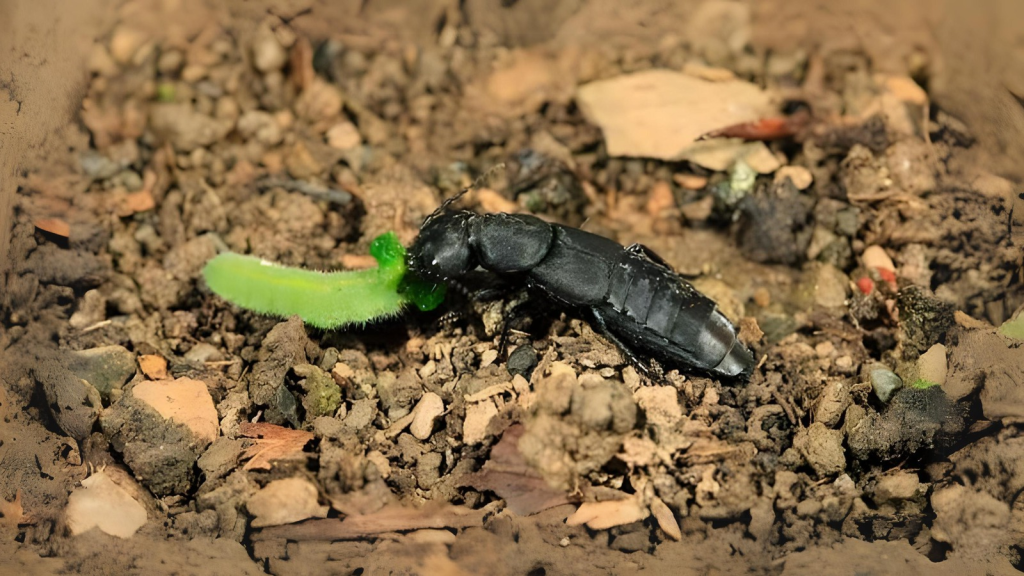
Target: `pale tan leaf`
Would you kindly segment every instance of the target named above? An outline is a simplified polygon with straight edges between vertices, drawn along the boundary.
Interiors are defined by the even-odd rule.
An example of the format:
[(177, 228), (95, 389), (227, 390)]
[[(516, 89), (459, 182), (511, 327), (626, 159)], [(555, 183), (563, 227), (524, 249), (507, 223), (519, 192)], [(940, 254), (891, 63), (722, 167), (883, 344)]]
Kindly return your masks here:
[(575, 513), (567, 518), (566, 525), (575, 526), (585, 524), (591, 529), (600, 530), (631, 523), (642, 520), (648, 516), (648, 510), (637, 496), (631, 496), (625, 499), (596, 502), (587, 502), (582, 504)]
[(682, 535), (674, 514), (670, 508), (659, 498), (655, 496), (651, 499), (650, 508), (651, 512), (657, 521), (662, 530), (672, 539), (677, 541), (681, 540)]

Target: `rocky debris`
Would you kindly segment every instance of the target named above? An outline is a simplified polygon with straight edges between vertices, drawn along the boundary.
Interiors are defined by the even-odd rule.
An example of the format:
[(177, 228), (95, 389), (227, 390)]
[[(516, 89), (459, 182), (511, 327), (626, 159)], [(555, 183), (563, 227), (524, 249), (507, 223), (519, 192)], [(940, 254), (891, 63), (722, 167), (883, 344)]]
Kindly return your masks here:
[(187, 153), (202, 147), (206, 147), (226, 137), (235, 126), (231, 121), (212, 117), (197, 111), (188, 103), (159, 103), (152, 107), (150, 113), (150, 127), (158, 137), (171, 143), (176, 150)]
[(870, 370), (869, 375), (872, 388), (877, 398), (883, 403), (888, 403), (895, 392), (903, 387), (903, 380), (894, 372), (884, 367), (876, 367)]
[(32, 370), (35, 380), (41, 384), (50, 411), (60, 429), (73, 438), (80, 441), (84, 440), (91, 432), (102, 408), (102, 401), (99, 392), (89, 383), (79, 378), (67, 368), (61, 358), (49, 357), (40, 357)]
[[(154, 382), (150, 381), (142, 382), (126, 392), (121, 398), (101, 415), (100, 422), (103, 432), (115, 450), (122, 454), (125, 462), (140, 482), (158, 496), (185, 493), (192, 485), (196, 461), (206, 448), (217, 437), (218, 425), (216, 410), (204, 383), (185, 378), (174, 381)], [(136, 398), (136, 388), (142, 394)]]
[(187, 378), (179, 378), (175, 380), (155, 381), (146, 381), (136, 384), (131, 392), (134, 398), (150, 406), (166, 419), (186, 426), (196, 438), (209, 444), (216, 440), (218, 433), (218, 419), (213, 400), (204, 382)]
[(249, 380), (249, 395), (252, 402), (259, 406), (266, 406), (265, 419), (271, 423), (289, 422), (296, 427), (300, 424), (297, 411), (298, 401), (294, 394), (288, 390), (285, 384), (286, 375), (293, 366), (306, 363), (306, 350), (312, 345), (307, 336), (301, 319), (296, 316), (274, 326), (264, 339), (257, 356), (257, 360)]
[(410, 424), (410, 433), (419, 440), (426, 440), (431, 436), (436, 422), (442, 415), (444, 411), (444, 403), (440, 396), (432, 392), (426, 392), (420, 399), (412, 411), (412, 420)]
[(797, 194), (792, 184), (776, 187), (776, 192), (769, 195), (748, 195), (740, 203), (739, 207), (742, 214), (739, 227), (740, 233), (739, 242), (745, 256), (757, 262), (773, 263), (796, 264), (803, 260), (810, 240), (812, 231), (810, 210), (813, 204), (807, 197)]
[(787, 178), (797, 190), (805, 190), (810, 187), (813, 182), (813, 175), (806, 167), (792, 165), (794, 166), (783, 166), (776, 171), (774, 177), (774, 184), (777, 186), (783, 184)]
[(256, 528), (294, 523), (311, 518), (325, 518), (330, 507), (318, 504), (318, 490), (308, 479), (296, 477), (272, 481), (250, 497), (246, 504), (247, 511), (255, 517), (250, 525)]
[(931, 498), (932, 507), (935, 511), (936, 518), (932, 528), (932, 537), (939, 541), (951, 545), (958, 556), (966, 559), (987, 560), (1010, 544), (1011, 532), (1007, 530), (1011, 517), (1010, 507), (1005, 503), (984, 492), (980, 492), (964, 486), (955, 484), (935, 491)]
[(904, 336), (904, 356), (914, 360), (918, 355), (943, 339), (946, 333), (954, 324), (954, 306), (932, 295), (924, 288), (916, 286), (909, 286), (899, 292), (897, 299), (901, 329)]
[(991, 329), (958, 329), (953, 334), (949, 351), (948, 370), (942, 390), (954, 400), (965, 398), (979, 389), (982, 409), (986, 418), (996, 420), (1004, 418), (1017, 419), (1024, 416), (1024, 396), (1020, 384), (1024, 367), (1024, 347), (1010, 345), (1012, 341)]
[(843, 445), (843, 432), (830, 429), (820, 422), (816, 422), (807, 428), (797, 433), (793, 440), (793, 446), (814, 470), (819, 479), (842, 472), (846, 466), (846, 460)]
[(70, 533), (76, 536), (95, 528), (107, 534), (120, 538), (130, 538), (148, 521), (147, 509), (132, 495), (141, 489), (137, 486), (127, 491), (122, 485), (133, 484), (130, 478), (119, 476), (116, 482), (108, 471), (100, 470), (81, 481), (81, 486), (73, 491), (69, 496), (65, 516)]
[(134, 354), (121, 346), (104, 346), (102, 347), (72, 352), (68, 354), (68, 368), (79, 378), (89, 383), (107, 400), (116, 400), (122, 387), (136, 374), (136, 364)]
[(918, 389), (905, 387), (897, 390), (882, 413), (854, 404), (847, 409), (844, 426), (851, 456), (860, 461), (877, 461), (888, 462), (938, 445), (941, 441), (953, 438), (964, 429), (964, 420), (959, 408), (937, 387)]
[(308, 424), (320, 416), (333, 416), (342, 404), (341, 389), (331, 376), (318, 367), (308, 364), (300, 364), (292, 367), (293, 372), (300, 378), (299, 385), (303, 391), (302, 404), (305, 411), (305, 420)]
[(917, 379), (921, 381), (923, 386), (934, 385), (942, 386), (946, 381), (948, 367), (947, 369), (946, 347), (941, 344), (935, 344), (919, 357), (917, 363)]

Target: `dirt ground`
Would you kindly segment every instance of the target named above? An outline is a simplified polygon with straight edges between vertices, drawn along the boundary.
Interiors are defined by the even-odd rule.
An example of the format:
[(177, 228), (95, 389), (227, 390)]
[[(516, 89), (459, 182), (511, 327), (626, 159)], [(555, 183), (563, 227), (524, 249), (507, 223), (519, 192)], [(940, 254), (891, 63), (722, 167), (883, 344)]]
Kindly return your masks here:
[[(1024, 170), (1024, 8), (1011, 1), (810, 1), (321, 1), (86, 0), (0, 1), (0, 417), (0, 574), (623, 574), (1012, 574), (1024, 571), (1024, 268)], [(200, 270), (219, 251), (245, 252), (287, 265), (324, 270), (367, 267), (369, 241), (391, 229), (408, 245), (439, 202), (483, 176), (461, 205), (482, 212), (524, 212), (651, 248), (718, 304), (760, 361), (748, 382), (731, 382), (675, 369), (649, 380), (581, 318), (535, 300), (512, 331), (508, 356), (498, 354), (503, 318), (524, 292), (493, 301), (471, 301), (454, 290), (443, 308), (344, 331), (316, 331), (295, 318), (267, 318), (231, 306), (205, 286)]]

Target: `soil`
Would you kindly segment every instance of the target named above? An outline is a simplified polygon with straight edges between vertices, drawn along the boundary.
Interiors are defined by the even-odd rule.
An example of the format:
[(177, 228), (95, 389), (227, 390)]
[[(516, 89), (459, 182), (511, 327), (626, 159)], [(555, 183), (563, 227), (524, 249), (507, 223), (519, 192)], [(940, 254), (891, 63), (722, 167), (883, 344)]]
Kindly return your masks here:
[[(1024, 419), (1024, 344), (996, 329), (1024, 306), (1022, 175), (1022, 10), (1014, 2), (863, 1), (833, 11), (816, 2), (655, 1), (365, 2), (60, 1), (0, 4), (0, 212), (3, 289), (0, 299), (0, 572), (106, 574), (450, 574), (691, 573), (695, 574), (1016, 573), (1024, 570)], [(722, 381), (675, 367), (648, 379), (583, 319), (531, 298), (510, 332), (509, 355), (498, 354), (504, 319), (526, 292), (481, 302), (453, 293), (443, 308), (343, 331), (320, 331), (293, 319), (260, 317), (219, 299), (201, 280), (202, 266), (221, 250), (249, 253), (284, 264), (319, 269), (364, 268), (370, 240), (391, 229), (407, 244), (441, 200), (480, 179), (460, 205), (480, 211), (528, 212), (629, 243), (643, 242), (718, 304), (760, 361), (749, 382)], [(743, 134), (762, 133), (767, 144), (746, 144), (720, 169), (706, 153), (660, 159), (611, 156), (593, 111), (576, 103), (577, 87), (658, 67), (714, 82), (750, 81), (787, 118), (785, 133), (763, 135), (765, 123), (744, 124)], [(644, 142), (645, 150), (675, 150), (675, 142)]]

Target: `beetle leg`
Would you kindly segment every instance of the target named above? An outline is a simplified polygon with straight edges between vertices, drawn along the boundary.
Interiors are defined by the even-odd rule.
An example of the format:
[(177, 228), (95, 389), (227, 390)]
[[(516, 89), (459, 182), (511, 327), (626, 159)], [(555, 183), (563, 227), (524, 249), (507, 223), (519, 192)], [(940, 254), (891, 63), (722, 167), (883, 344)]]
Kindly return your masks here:
[(510, 331), (512, 330), (512, 323), (524, 317), (522, 313), (525, 309), (525, 304), (530, 300), (522, 300), (506, 310), (504, 316), (501, 334), (499, 339), (498, 354), (499, 359), (507, 360), (506, 354)]
[(642, 375), (652, 382), (662, 381), (664, 374), (660, 366), (653, 361), (647, 361), (643, 359), (626, 344), (609, 330), (601, 314), (596, 310), (592, 310), (593, 325), (601, 335), (614, 344), (620, 351), (628, 363), (633, 366)]

